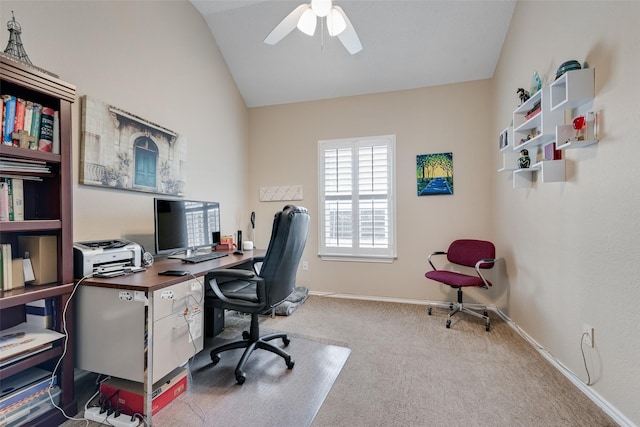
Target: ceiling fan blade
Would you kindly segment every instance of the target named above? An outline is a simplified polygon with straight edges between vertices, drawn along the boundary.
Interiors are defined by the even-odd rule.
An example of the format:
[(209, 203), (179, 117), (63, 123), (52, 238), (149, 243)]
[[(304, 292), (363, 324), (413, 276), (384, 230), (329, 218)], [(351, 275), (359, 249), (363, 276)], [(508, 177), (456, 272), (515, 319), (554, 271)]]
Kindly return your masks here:
[(333, 6), (343, 17), (346, 23), (346, 29), (337, 36), (338, 38), (351, 55), (357, 53), (363, 49), (362, 45), (353, 26), (344, 11), (340, 6)]
[(306, 10), (310, 8), (310, 6), (307, 2), (307, 4), (302, 4), (297, 7), (279, 23), (265, 39), (264, 43), (271, 45), (273, 45), (277, 43), (292, 31), (296, 28), (300, 17), (304, 12)]

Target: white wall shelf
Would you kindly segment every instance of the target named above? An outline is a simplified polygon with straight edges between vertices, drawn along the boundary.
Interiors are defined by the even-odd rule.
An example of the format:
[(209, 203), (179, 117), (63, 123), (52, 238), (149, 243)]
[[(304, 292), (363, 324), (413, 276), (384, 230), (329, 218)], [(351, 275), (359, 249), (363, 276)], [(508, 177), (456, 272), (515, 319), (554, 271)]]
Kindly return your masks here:
[(562, 150), (572, 148), (583, 148), (598, 143), (598, 114), (595, 112), (587, 112), (585, 115), (586, 121), (585, 128), (581, 133), (574, 129), (573, 124), (569, 124), (558, 126), (556, 128), (556, 133), (557, 149)]
[(575, 70), (567, 72), (550, 84), (550, 107), (551, 111), (573, 109), (594, 98), (595, 93), (594, 78), (594, 69), (590, 68)]
[(532, 183), (536, 178), (536, 172), (540, 172), (542, 183), (557, 182), (565, 182), (565, 160), (543, 160), (532, 165), (531, 167), (518, 169), (513, 171), (513, 188), (521, 188), (530, 187)]
[[(513, 114), (513, 118), (514, 134), (513, 138), (514, 142), (513, 146), (514, 150), (520, 150), (528, 147), (545, 145), (546, 143), (553, 142), (555, 137), (556, 126), (564, 122), (564, 112), (560, 110), (555, 111), (551, 111), (550, 106), (550, 89), (548, 86), (542, 88), (528, 100), (516, 109)], [(527, 114), (540, 102), (540, 112), (534, 116), (527, 119)]]

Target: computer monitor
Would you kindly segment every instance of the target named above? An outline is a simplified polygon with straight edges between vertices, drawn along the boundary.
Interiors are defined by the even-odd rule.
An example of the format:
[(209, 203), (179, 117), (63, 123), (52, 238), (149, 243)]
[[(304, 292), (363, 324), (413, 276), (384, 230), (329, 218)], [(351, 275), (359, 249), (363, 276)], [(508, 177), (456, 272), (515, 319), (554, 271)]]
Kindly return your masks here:
[(204, 248), (210, 248), (219, 242), (220, 232), (220, 210), (219, 203), (215, 202), (173, 199), (154, 198), (155, 246), (156, 254), (176, 255), (181, 253), (186, 254), (193, 250)]

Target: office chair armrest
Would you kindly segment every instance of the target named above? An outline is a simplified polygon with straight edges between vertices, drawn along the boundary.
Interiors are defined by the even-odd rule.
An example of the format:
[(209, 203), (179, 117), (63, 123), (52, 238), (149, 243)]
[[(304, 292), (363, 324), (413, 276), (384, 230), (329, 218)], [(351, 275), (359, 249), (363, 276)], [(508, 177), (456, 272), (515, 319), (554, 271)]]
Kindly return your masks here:
[[(244, 308), (254, 308), (258, 305), (264, 305), (266, 299), (266, 287), (264, 279), (247, 270), (233, 269), (221, 269), (208, 272), (206, 277), (210, 287), (216, 296), (218, 298), (228, 304), (228, 309), (241, 311)], [(249, 281), (256, 283), (256, 290), (258, 303), (235, 298), (230, 298), (224, 295), (218, 286), (216, 278), (232, 278)]]
[(447, 253), (448, 252), (441, 251), (437, 251), (432, 253), (428, 256), (428, 261), (434, 271), (436, 271), (437, 270), (431, 260), (433, 255), (446, 255)]
[(219, 269), (215, 270), (207, 271), (207, 276), (231, 278), (248, 280), (252, 279), (255, 275), (254, 271), (239, 269)]
[[(478, 275), (482, 280), (484, 284), (483, 288), (488, 289), (490, 286), (489, 282), (488, 282), (482, 274), (480, 270), (480, 268), (492, 268), (495, 263), (495, 258), (485, 258), (487, 259), (482, 259), (478, 261), (475, 265), (475, 269)], [(491, 264), (491, 267), (480, 267), (485, 264)]]

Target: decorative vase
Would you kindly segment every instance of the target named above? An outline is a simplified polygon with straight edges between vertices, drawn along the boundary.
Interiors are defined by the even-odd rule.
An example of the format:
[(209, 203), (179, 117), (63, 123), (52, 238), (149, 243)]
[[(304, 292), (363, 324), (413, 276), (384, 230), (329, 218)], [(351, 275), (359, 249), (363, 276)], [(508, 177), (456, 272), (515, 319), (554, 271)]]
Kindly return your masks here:
[(524, 149), (520, 151), (520, 156), (518, 159), (518, 164), (519, 168), (529, 168), (530, 164), (530, 158), (528, 154), (528, 149)]

